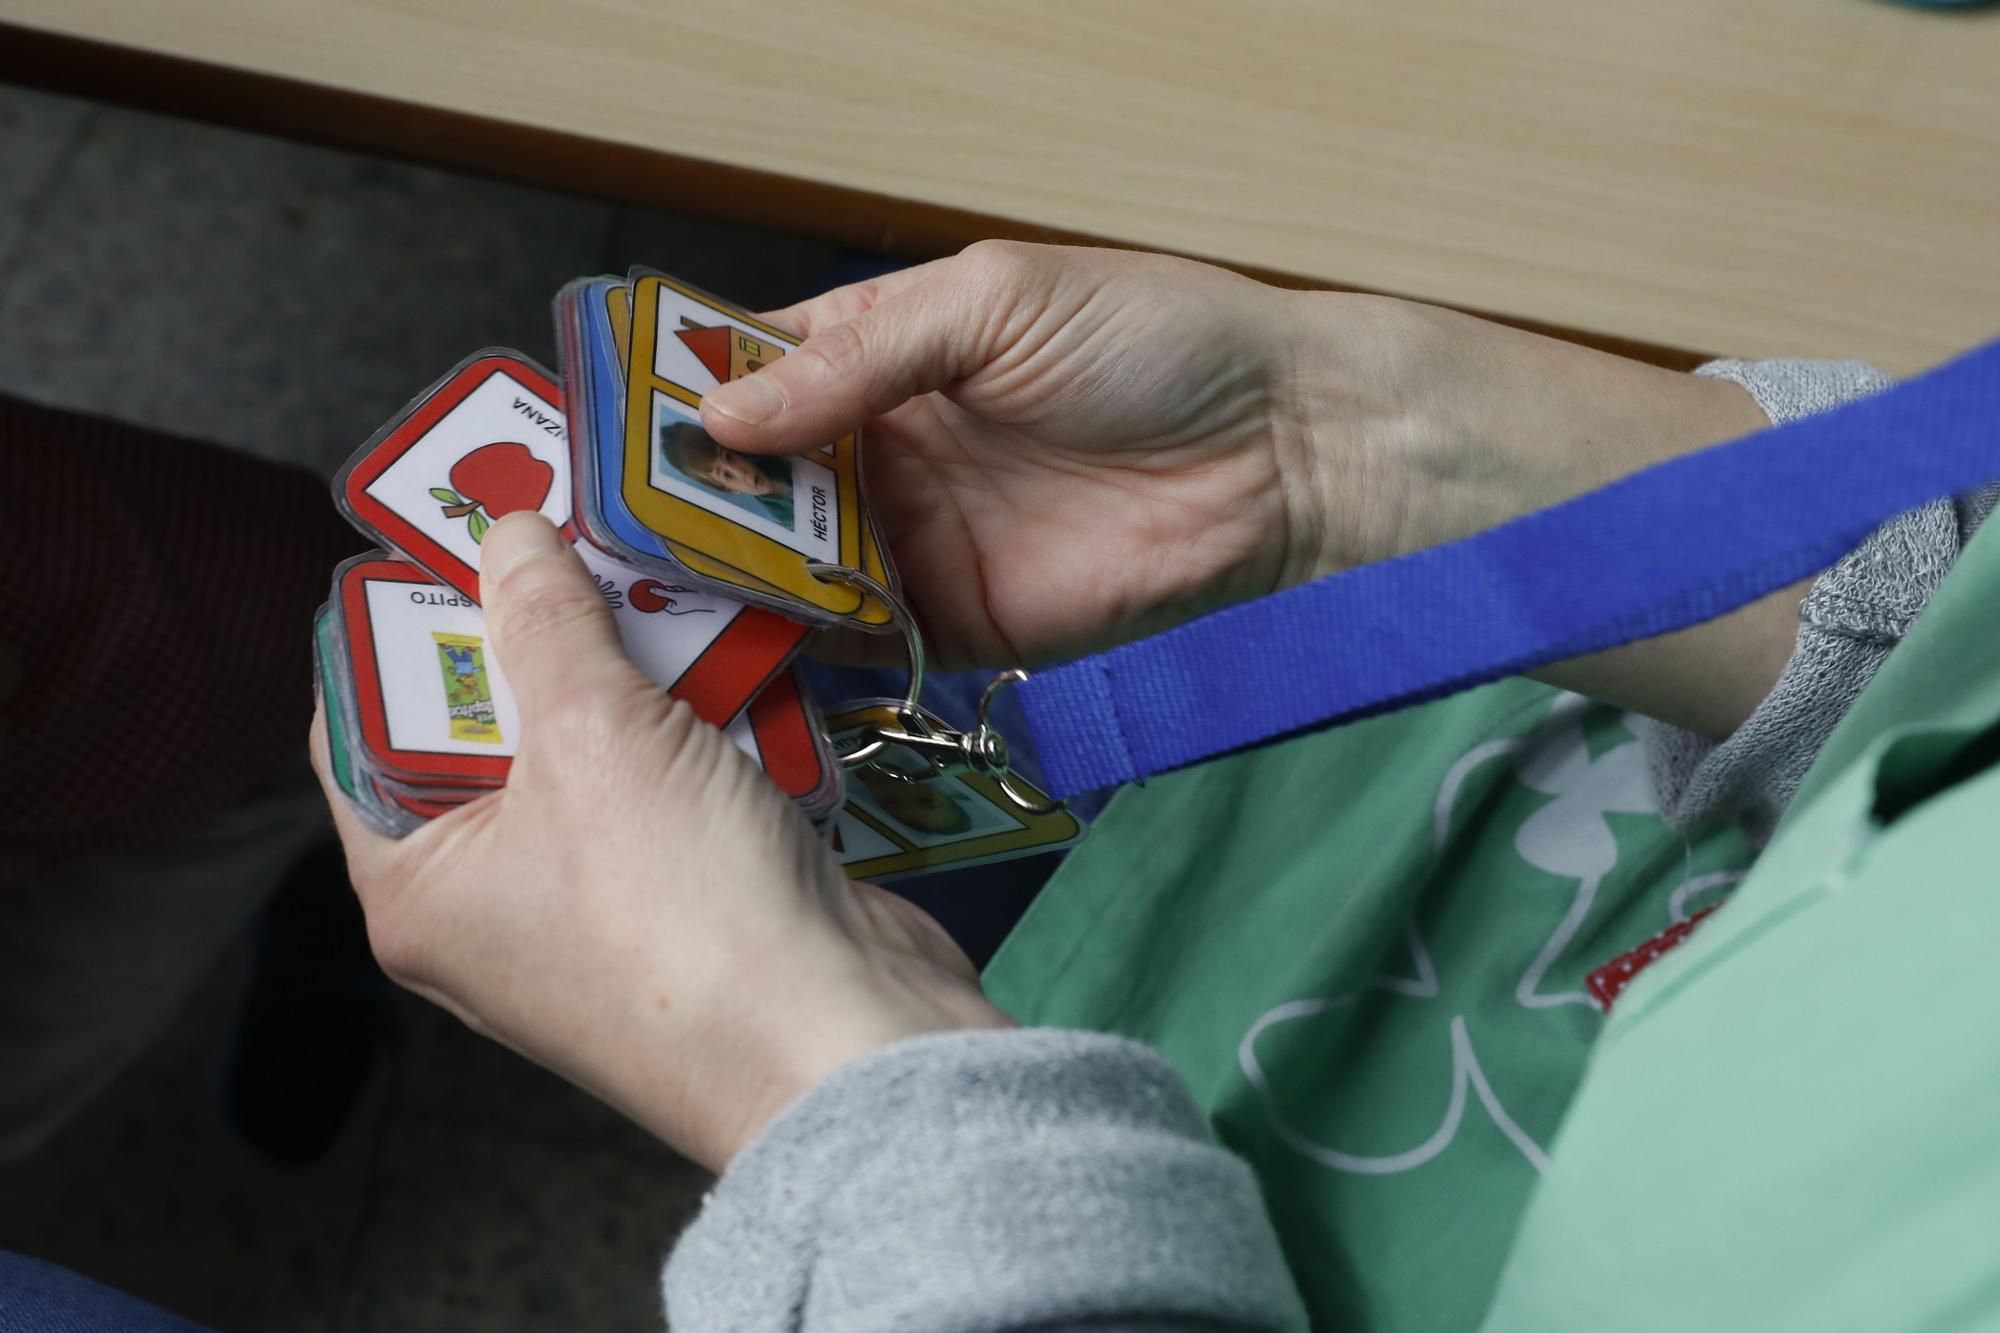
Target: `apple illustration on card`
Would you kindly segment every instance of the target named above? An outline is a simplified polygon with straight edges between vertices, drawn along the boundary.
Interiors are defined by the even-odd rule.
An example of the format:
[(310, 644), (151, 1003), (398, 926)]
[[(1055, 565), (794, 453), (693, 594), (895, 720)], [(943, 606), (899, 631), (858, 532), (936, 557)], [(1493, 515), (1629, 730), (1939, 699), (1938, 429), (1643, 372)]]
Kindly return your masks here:
[(493, 523), (511, 512), (538, 511), (568, 533), (571, 515), (568, 446), (559, 386), (543, 369), (515, 353), (489, 349), (468, 358), (384, 425), (341, 471), (334, 484), (342, 508), (361, 529), (476, 604), (480, 545)]
[(449, 471), (450, 487), (432, 487), (429, 494), (442, 504), (445, 517), (466, 519), (471, 540), (481, 542), (491, 523), (511, 512), (540, 510), (554, 481), (554, 467), (534, 456), (523, 443), (506, 441), (490, 443), (465, 454)]

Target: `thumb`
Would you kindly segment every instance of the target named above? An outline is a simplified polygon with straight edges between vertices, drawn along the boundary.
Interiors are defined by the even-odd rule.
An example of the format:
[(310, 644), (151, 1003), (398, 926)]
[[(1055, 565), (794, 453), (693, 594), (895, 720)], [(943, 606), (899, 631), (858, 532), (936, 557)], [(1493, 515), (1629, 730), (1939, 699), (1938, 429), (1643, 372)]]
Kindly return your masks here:
[(586, 696), (623, 683), (633, 670), (624, 654), (611, 611), (578, 554), (559, 530), (538, 514), (520, 510), (493, 524), (481, 543), (481, 591), (486, 620), (502, 666), (525, 714), (533, 716), (565, 696)]
[(985, 322), (970, 317), (964, 287), (940, 272), (854, 317), (816, 331), (798, 347), (750, 375), (709, 390), (701, 404), (703, 427), (721, 444), (753, 452), (796, 452), (821, 447), (917, 396), (940, 389), (976, 371), (987, 359)]

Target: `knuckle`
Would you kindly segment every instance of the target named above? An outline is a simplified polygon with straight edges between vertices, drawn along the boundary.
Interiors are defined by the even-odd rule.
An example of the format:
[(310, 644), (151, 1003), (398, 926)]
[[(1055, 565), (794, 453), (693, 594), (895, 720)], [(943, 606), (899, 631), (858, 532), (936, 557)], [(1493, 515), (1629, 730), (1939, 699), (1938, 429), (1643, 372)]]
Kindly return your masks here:
[(601, 725), (612, 727), (614, 733), (606, 738), (608, 745), (645, 750), (650, 762), (669, 772), (676, 772), (688, 762), (690, 754), (698, 748), (706, 732), (720, 738), (720, 733), (701, 721), (690, 704), (656, 691), (615, 714), (602, 719)]
[(959, 260), (966, 274), (976, 281), (994, 285), (1004, 285), (1019, 278), (1032, 266), (1034, 247), (1026, 243), (1002, 239), (986, 239), (974, 243), (960, 252)]
[(719, 738), (721, 734), (705, 725), (687, 702), (662, 695), (647, 722), (655, 744), (670, 763), (684, 763), (711, 731)]
[(951, 262), (954, 268), (939, 294), (965, 345), (985, 349), (988, 353), (1021, 333), (1049, 290), (1060, 252), (1048, 247), (1007, 240), (987, 240), (970, 246)]
[(867, 363), (869, 348), (868, 340), (858, 322), (850, 320), (828, 326), (799, 347), (786, 360), (800, 360), (806, 369), (830, 380), (846, 377)]

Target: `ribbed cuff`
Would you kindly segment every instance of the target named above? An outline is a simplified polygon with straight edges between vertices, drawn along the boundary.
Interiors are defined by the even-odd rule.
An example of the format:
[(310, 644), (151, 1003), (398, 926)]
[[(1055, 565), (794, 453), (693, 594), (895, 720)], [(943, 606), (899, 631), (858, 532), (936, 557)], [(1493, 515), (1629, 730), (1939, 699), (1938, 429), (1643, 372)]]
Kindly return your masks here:
[(913, 1038), (846, 1066), (783, 1112), (731, 1166), (669, 1260), (663, 1279), (669, 1323), (679, 1333), (717, 1329), (810, 1330), (814, 1333), (971, 1333), (1086, 1320), (1143, 1317), (1213, 1321), (1253, 1329), (1304, 1329), (1305, 1317), (1249, 1168), (1209, 1140), (1203, 1116), (1174, 1071), (1152, 1050), (1124, 1039), (1049, 1029), (940, 1034)]
[[(1650, 722), (1641, 730), (1661, 808), (1669, 822), (1682, 828), (1720, 819), (1735, 819), (1758, 846), (1767, 841), (1819, 751), (1948, 571), (1960, 548), (1959, 514), (1951, 500), (1942, 500), (1893, 518), (1819, 578), (1804, 599), (1795, 650), (1770, 693), (1737, 731), (1722, 743), (1664, 723)], [(1747, 390), (1774, 424), (1795, 420), (1880, 391), (1892, 381), (1864, 363), (1796, 360), (1726, 361), (1704, 364), (1696, 374), (1730, 380)]]

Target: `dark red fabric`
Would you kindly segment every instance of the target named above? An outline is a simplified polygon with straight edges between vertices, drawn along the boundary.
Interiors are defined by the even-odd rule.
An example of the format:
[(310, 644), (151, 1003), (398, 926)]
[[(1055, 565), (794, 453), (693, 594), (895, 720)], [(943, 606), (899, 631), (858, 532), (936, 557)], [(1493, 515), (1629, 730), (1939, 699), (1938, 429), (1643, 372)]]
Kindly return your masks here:
[(302, 469), (275, 465), (208, 444), (0, 396), (0, 890), (69, 860), (144, 844), (238, 801), (265, 783), (302, 747), (311, 709), (311, 615), (327, 594), (332, 566), (366, 544), (336, 513), (324, 482)]
[(1608, 1013), (1618, 995), (1648, 966), (1683, 942), (1716, 908), (1712, 906), (1695, 913), (1686, 920), (1675, 924), (1633, 949), (1598, 968), (1586, 976), (1586, 988), (1602, 1010)]

